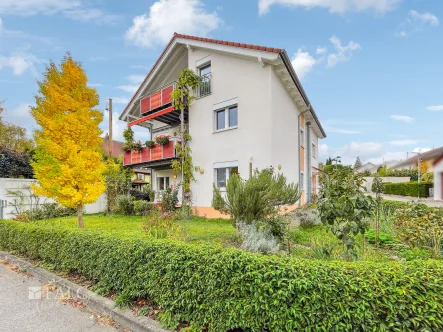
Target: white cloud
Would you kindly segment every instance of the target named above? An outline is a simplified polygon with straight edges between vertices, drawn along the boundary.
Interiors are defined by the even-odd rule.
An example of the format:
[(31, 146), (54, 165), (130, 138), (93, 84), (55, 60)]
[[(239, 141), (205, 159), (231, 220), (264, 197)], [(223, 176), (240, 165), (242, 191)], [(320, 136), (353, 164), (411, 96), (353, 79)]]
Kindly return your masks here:
[(299, 78), (302, 79), (309, 73), (318, 62), (318, 60), (316, 59), (307, 52), (303, 51), (304, 50), (300, 48), (294, 56), (292, 60), (292, 65), (294, 68)]
[(114, 15), (107, 14), (96, 8), (91, 7), (88, 3), (88, 1), (80, 0), (0, 0), (0, 14), (8, 14), (24, 16), (29, 16), (41, 14), (48, 15), (62, 14), (66, 17), (76, 20), (93, 22), (99, 24), (103, 24), (115, 22), (118, 17)]
[(125, 78), (131, 82), (131, 83), (136, 84), (140, 84), (142, 83), (146, 76), (144, 75), (139, 75), (133, 74), (128, 76)]
[(278, 5), (310, 8), (318, 7), (327, 9), (333, 13), (358, 12), (369, 10), (379, 13), (385, 13), (394, 9), (401, 0), (259, 0), (258, 3), (260, 16), (268, 12), (270, 7), (274, 5)]
[(175, 32), (200, 36), (204, 36), (221, 26), (223, 22), (216, 12), (209, 13), (205, 9), (201, 0), (159, 0), (150, 7), (148, 14), (137, 16), (133, 19), (133, 24), (126, 32), (125, 36), (126, 40), (139, 47), (146, 48), (152, 47), (156, 45), (163, 45), (167, 43)]
[(402, 121), (407, 123), (411, 123), (414, 122), (415, 119), (409, 116), (401, 115), (391, 115), (390, 117), (395, 120), (398, 121)]
[(113, 98), (112, 99), (113, 103), (118, 104), (128, 104), (130, 99), (125, 97), (115, 97)]
[(103, 87), (103, 84), (99, 83), (88, 83), (88, 86), (91, 87)]
[(139, 86), (139, 85), (128, 84), (126, 85), (121, 85), (117, 86), (118, 89), (131, 93), (135, 93), (137, 90)]
[[(127, 123), (122, 121), (118, 119), (120, 115), (116, 110), (113, 114), (112, 124), (113, 134), (113, 140), (124, 141), (123, 134), (124, 129), (127, 127)], [(133, 126), (134, 136), (135, 140), (140, 140), (143, 142), (150, 139), (150, 134), (148, 128), (143, 128), (139, 126)], [(103, 131), (103, 137), (109, 132), (109, 113), (104, 111), (104, 117), (103, 121), (100, 126)]]
[(350, 41), (347, 46), (343, 46), (341, 40), (334, 35), (330, 39), (330, 41), (333, 45), (336, 51), (336, 53), (329, 54), (327, 57), (327, 63), (329, 68), (334, 67), (338, 62), (342, 62), (350, 60), (353, 56), (353, 52), (361, 49), (361, 46), (357, 43)]
[(325, 54), (327, 52), (327, 48), (325, 47), (321, 47), (319, 46), (316, 50), (316, 54), (321, 55), (321, 54)]
[(427, 110), (432, 111), (443, 111), (443, 105), (434, 105), (436, 106), (431, 106), (427, 107)]
[(32, 130), (36, 128), (37, 125), (34, 119), (30, 114), (30, 104), (26, 103), (22, 103), (13, 108), (7, 110), (4, 117), (5, 121), (18, 125), (27, 129), (27, 135), (30, 136), (32, 135)]
[(417, 153), (422, 153), (427, 152), (431, 150), (430, 148), (415, 148), (411, 151)]
[(423, 31), (425, 27), (430, 26), (436, 27), (439, 26), (439, 19), (434, 14), (426, 12), (424, 13), (420, 13), (415, 10), (410, 10), (407, 19), (397, 27), (397, 30), (395, 34), (398, 37), (406, 37), (411, 34), (418, 32)]
[(409, 139), (405, 139), (403, 140), (396, 140), (388, 142), (392, 145), (397, 146), (417, 145), (420, 142), (417, 140)]
[(28, 70), (34, 73), (34, 75), (38, 75), (36, 73), (35, 64), (41, 61), (38, 58), (31, 54), (22, 53), (24, 54), (17, 54), (9, 56), (4, 56), (0, 55), (0, 71), (4, 68), (10, 68), (15, 76), (19, 76)]
[(359, 134), (362, 132), (355, 130), (351, 130), (339, 128), (333, 127), (327, 127), (329, 126), (325, 127), (325, 130), (328, 132), (342, 134)]
[(411, 10), (409, 13), (409, 16), (412, 20), (419, 21), (423, 23), (429, 24), (432, 26), (437, 26), (439, 25), (439, 21), (437, 17), (436, 16), (432, 14), (427, 12), (425, 13), (420, 13), (415, 10)]
[(322, 161), (329, 157), (329, 148), (327, 144), (319, 144), (318, 149), (319, 160)]

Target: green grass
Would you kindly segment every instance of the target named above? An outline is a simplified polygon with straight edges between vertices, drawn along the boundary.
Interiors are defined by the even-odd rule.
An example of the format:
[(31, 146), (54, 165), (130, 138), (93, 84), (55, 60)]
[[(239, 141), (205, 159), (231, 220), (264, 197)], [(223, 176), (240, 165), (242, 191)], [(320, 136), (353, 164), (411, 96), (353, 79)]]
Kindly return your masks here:
[[(193, 217), (193, 220), (182, 221), (178, 221), (185, 231), (185, 242), (216, 243), (224, 245), (236, 245), (238, 242), (237, 230), (233, 227), (231, 220), (221, 219), (206, 219), (203, 217)], [(97, 214), (97, 215), (84, 215), (85, 229), (120, 234), (124, 236), (137, 237), (145, 237), (147, 236), (143, 229), (143, 217), (139, 216), (105, 216)], [(70, 217), (58, 218), (48, 220), (36, 221), (35, 223), (46, 226), (52, 226), (70, 228), (77, 228), (77, 218), (74, 216)]]

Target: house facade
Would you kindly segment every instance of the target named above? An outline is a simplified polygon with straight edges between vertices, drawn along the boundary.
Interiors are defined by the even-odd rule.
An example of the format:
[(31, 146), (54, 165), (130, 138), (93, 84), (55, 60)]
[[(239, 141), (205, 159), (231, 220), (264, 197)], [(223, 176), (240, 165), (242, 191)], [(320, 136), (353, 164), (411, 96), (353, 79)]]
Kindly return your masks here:
[(300, 83), (285, 50), (175, 34), (121, 115), (120, 120), (126, 121), (129, 126), (141, 126), (151, 131), (153, 140), (158, 135), (170, 135), (170, 141), (163, 145), (157, 144), (138, 151), (125, 152), (124, 163), (135, 168), (149, 168), (151, 172), (151, 188), (159, 193), (168, 186), (180, 184), (180, 174), (174, 174), (170, 163), (176, 158), (175, 145), (179, 143), (179, 134), (182, 114), (172, 106), (170, 95), (183, 68), (191, 69), (203, 78), (203, 84), (193, 92), (196, 98), (188, 111), (183, 114), (184, 124), (192, 137), (190, 144), (194, 165), (200, 168), (195, 174), (196, 181), (191, 184), (193, 206), (203, 209), (210, 208), (213, 194), (213, 183), (223, 190), (230, 175), (237, 173), (243, 178), (249, 178), (252, 169), (261, 169), (272, 166), (287, 177), (288, 181), (299, 183), (302, 194), (301, 204), (311, 200), (316, 193), (318, 178), (318, 140), (327, 137)]
[(433, 161), (434, 182), (434, 200), (443, 200), (443, 154), (441, 154), (440, 157), (436, 158), (434, 162)]

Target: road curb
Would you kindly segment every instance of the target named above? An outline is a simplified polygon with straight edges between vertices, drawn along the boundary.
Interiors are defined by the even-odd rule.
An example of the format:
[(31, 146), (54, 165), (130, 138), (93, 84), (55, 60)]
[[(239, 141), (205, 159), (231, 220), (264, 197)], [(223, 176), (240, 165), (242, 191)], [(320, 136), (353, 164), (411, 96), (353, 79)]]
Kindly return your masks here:
[(107, 298), (100, 296), (84, 287), (83, 287), (34, 265), (22, 259), (3, 251), (0, 251), (0, 259), (8, 261), (19, 266), (40, 281), (47, 283), (54, 283), (60, 290), (74, 298), (81, 298), (87, 308), (97, 311), (108, 316), (125, 328), (127, 328), (134, 332), (170, 332), (162, 327), (159, 322), (144, 316), (142, 317), (135, 316), (132, 310), (128, 309), (120, 309), (115, 306), (115, 302)]

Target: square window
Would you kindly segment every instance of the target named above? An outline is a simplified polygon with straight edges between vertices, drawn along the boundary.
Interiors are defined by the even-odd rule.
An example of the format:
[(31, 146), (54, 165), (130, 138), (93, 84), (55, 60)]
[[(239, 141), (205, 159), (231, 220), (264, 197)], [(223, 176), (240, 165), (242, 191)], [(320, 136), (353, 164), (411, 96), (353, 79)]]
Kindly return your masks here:
[(158, 189), (161, 191), (165, 190), (168, 186), (169, 188), (169, 177), (159, 177), (158, 180)]
[(237, 106), (229, 108), (229, 127), (234, 127), (238, 125), (238, 117)]
[(225, 129), (225, 110), (221, 111), (216, 112), (216, 129), (218, 130)]
[(199, 70), (200, 76), (204, 76), (210, 74), (211, 72), (211, 65), (210, 63), (208, 64), (203, 66), (199, 68)]

